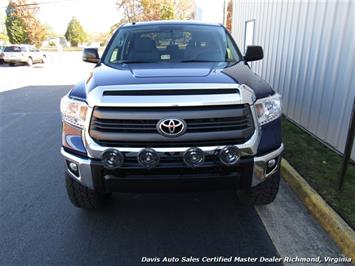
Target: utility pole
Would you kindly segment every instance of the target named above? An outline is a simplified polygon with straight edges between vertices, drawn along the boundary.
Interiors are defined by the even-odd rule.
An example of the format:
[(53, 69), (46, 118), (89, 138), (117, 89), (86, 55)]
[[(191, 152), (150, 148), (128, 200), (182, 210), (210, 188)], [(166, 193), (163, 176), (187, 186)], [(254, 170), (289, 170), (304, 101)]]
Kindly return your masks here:
[(338, 190), (341, 191), (343, 190), (344, 181), (347, 168), (350, 158), (354, 139), (355, 135), (355, 96), (354, 99), (351, 116), (348, 133), (346, 143), (343, 159), (343, 161), (340, 174), (338, 178)]
[(223, 0), (223, 25), (226, 26), (227, 18), (227, 0)]

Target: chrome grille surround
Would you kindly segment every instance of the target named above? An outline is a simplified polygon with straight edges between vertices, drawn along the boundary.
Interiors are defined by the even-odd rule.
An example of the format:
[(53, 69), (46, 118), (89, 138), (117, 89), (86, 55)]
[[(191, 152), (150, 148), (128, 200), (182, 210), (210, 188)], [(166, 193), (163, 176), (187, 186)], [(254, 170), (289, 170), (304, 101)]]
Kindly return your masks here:
[[(207, 106), (230, 105), (248, 104), (253, 118), (254, 126), (254, 132), (250, 138), (243, 143), (235, 145), (241, 150), (241, 156), (250, 156), (256, 154), (260, 139), (261, 134), (254, 108), (255, 96), (254, 91), (245, 85), (231, 84), (193, 84), (152, 84), (99, 87), (88, 93), (87, 101), (89, 106), (86, 120), (83, 132), (83, 141), (90, 158), (101, 158), (102, 152), (108, 148), (98, 144), (90, 137), (89, 132), (90, 123), (93, 111), (95, 106), (118, 107), (168, 107), (191, 106)], [(208, 89), (215, 90), (219, 88), (233, 88), (237, 92), (233, 94), (222, 94), (200, 95), (174, 96), (118, 96), (103, 96), (104, 91), (131, 90), (176, 90), (181, 88), (188, 89)], [(165, 157), (172, 153), (183, 153), (192, 146), (180, 147), (159, 147), (149, 146), (158, 152), (160, 157)], [(135, 156), (142, 149), (147, 147), (145, 146), (141, 147), (110, 147), (111, 148), (116, 148), (122, 152), (128, 157)], [(226, 145), (216, 145), (212, 146), (198, 146), (207, 154), (213, 154), (224, 147)]]

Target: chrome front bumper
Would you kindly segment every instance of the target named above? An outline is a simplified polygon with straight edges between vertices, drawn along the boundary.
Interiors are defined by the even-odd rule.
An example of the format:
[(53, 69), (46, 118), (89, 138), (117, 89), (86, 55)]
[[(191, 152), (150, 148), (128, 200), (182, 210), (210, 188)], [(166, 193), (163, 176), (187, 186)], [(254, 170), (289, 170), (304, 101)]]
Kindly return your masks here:
[[(267, 178), (272, 175), (278, 170), (280, 161), (280, 156), (284, 148), (283, 143), (279, 148), (269, 153), (259, 157), (254, 157), (254, 164), (252, 180), (252, 186), (255, 186), (262, 182)], [(94, 185), (92, 172), (91, 168), (92, 160), (90, 159), (84, 159), (77, 156), (71, 154), (67, 152), (62, 148), (61, 152), (67, 162), (75, 162), (78, 166), (78, 172), (79, 172), (78, 176), (71, 171), (66, 164), (67, 170), (73, 179), (77, 180), (79, 182), (83, 185), (92, 189), (94, 189)], [(266, 175), (266, 166), (268, 161), (273, 159), (277, 159), (277, 163), (273, 169)]]
[[(274, 174), (279, 169), (279, 165), (281, 160), (281, 156), (280, 156), (284, 149), (284, 145), (282, 143), (281, 146), (277, 149), (273, 151), (262, 156), (256, 157), (254, 157), (254, 166), (253, 171), (252, 186), (255, 186), (262, 182), (270, 176)], [(276, 158), (276, 162), (277, 161), (275, 166), (270, 172), (266, 174), (266, 170), (267, 162), (271, 160)]]

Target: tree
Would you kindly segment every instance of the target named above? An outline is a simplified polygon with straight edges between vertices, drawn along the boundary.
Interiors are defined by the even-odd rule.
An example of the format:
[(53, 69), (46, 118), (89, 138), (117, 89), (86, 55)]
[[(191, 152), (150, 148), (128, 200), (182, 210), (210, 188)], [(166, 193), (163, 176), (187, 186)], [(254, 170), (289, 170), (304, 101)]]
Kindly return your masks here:
[(1, 13), (0, 14), (0, 44), (5, 43), (7, 43), (9, 40), (7, 35), (5, 23), (5, 19)]
[(160, 20), (183, 19), (192, 19), (194, 15), (194, 8), (193, 1), (185, 0), (118, 0), (117, 5), (118, 9), (122, 11), (124, 17), (118, 24), (114, 25), (115, 29), (120, 24), (130, 22), (134, 22), (152, 20)]
[(141, 16), (142, 16), (143, 10), (142, 3), (141, 5), (142, 0), (118, 0), (117, 3), (117, 8), (123, 12), (124, 19), (121, 19), (120, 23), (130, 22), (139, 21)]
[(0, 44), (6, 43), (5, 44), (9, 42), (9, 39), (7, 35), (8, 34), (0, 33)]
[(52, 37), (57, 37), (58, 33), (57, 35), (56, 33), (51, 25), (47, 23), (44, 23), (43, 25), (45, 36), (45, 38)]
[(109, 32), (103, 32), (99, 33), (94, 33), (88, 34), (87, 39), (91, 42), (96, 42), (100, 43), (100, 46), (104, 46), (109, 38), (110, 37)]
[(37, 3), (35, 2), (28, 3), (27, 0), (11, 0), (8, 5), (6, 12), (6, 21), (5, 23), (8, 36), (11, 43), (25, 43), (34, 44), (38, 47), (45, 38), (45, 32), (44, 28), (41, 23), (36, 16), (39, 10)]
[(227, 7), (227, 11), (226, 28), (231, 32), (232, 30), (232, 23), (233, 7), (233, 1), (231, 0), (229, 0)]
[(17, 5), (14, 1), (10, 1), (6, 10), (6, 19), (5, 24), (7, 32), (7, 34), (11, 43), (27, 43), (29, 42), (28, 35), (26, 30), (26, 26), (24, 20), (20, 15), (20, 13), (18, 9), (17, 10)]
[(77, 47), (78, 45), (83, 43), (87, 39), (87, 35), (84, 30), (79, 21), (74, 17), (73, 17), (69, 23), (65, 34), (65, 38), (70, 42), (72, 46)]
[(195, 8), (194, 1), (188, 0), (176, 0), (178, 1), (174, 1), (175, 12), (174, 15), (174, 19), (185, 20), (193, 19), (195, 15)]
[(166, 2), (161, 5), (161, 19), (164, 20), (171, 20), (175, 18), (174, 13), (174, 6), (171, 0), (170, 2)]

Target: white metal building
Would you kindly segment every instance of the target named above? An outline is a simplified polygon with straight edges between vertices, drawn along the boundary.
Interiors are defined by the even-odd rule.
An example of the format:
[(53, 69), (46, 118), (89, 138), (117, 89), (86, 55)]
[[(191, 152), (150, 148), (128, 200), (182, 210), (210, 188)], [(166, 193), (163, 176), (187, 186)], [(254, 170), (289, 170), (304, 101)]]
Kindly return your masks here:
[[(355, 66), (354, 47), (355, 43), (354, 34), (355, 23), (354, 18), (355, 1), (351, 0), (287, 1), (275, 0), (271, 1), (249, 0), (234, 0), (233, 7), (233, 13), (232, 34), (242, 51), (248, 44), (261, 45), (264, 50), (264, 60), (252, 63), (252, 68), (267, 81), (283, 96), (283, 111), (286, 116), (340, 152), (344, 151), (346, 139), (355, 93), (355, 78), (354, 74)], [(355, 147), (352, 151), (352, 159), (355, 160)]]
[(225, 0), (196, 0), (194, 1), (195, 5), (195, 15), (194, 19), (196, 20), (210, 22), (219, 23), (223, 24), (223, 19), (225, 3)]

